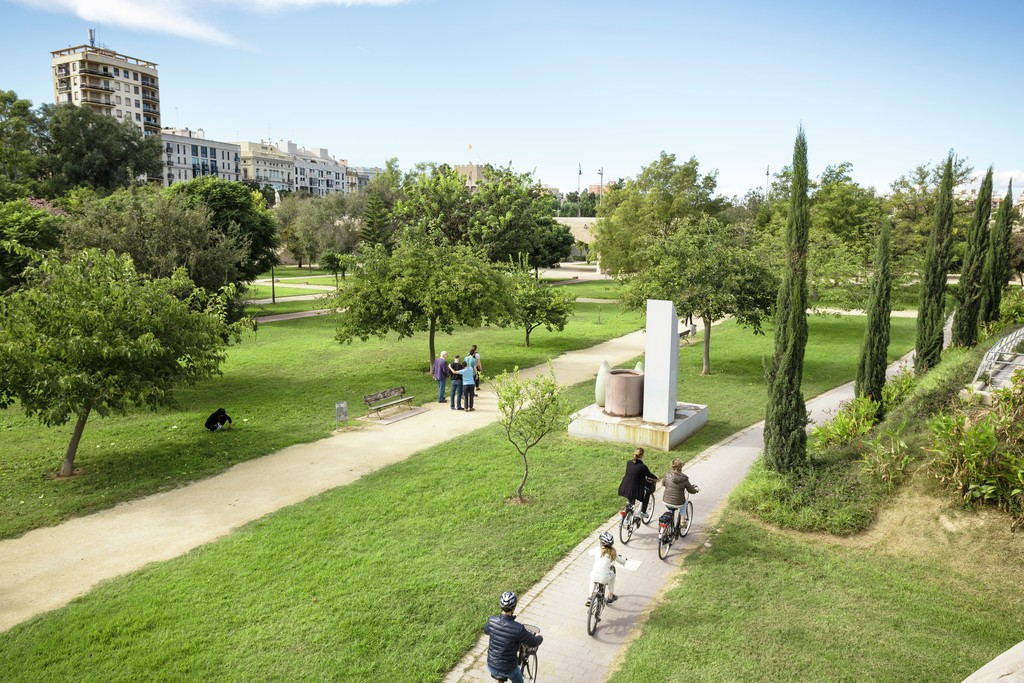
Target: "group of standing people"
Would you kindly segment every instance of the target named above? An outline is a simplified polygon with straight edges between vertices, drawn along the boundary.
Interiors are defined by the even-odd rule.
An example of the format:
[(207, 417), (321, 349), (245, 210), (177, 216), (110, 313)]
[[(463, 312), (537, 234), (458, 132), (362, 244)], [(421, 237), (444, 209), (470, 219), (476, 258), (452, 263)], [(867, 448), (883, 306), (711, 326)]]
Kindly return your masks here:
[(470, 412), (475, 410), (475, 397), (476, 387), (479, 386), (482, 369), (480, 362), (480, 355), (475, 344), (463, 358), (456, 354), (450, 363), (447, 358), (447, 351), (442, 351), (432, 365), (432, 377), (438, 382), (438, 403), (446, 402), (445, 393), (447, 381), (451, 379), (450, 404), (450, 409)]

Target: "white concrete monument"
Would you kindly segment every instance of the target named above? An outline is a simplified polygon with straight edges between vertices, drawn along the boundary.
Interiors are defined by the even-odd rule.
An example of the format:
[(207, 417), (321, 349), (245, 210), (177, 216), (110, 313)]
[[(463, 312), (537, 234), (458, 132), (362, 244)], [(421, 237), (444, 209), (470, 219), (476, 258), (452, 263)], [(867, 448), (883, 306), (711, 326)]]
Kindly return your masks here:
[(658, 300), (648, 300), (646, 310), (646, 335), (643, 416), (643, 421), (655, 424), (668, 425), (675, 421), (678, 389), (678, 364), (679, 344), (678, 317), (672, 301)]

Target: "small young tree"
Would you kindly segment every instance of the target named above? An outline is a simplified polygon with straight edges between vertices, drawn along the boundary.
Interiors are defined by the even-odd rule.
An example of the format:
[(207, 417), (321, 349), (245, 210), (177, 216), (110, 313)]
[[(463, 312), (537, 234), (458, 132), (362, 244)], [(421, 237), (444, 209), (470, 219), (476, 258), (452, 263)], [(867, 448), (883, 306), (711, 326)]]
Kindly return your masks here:
[(1013, 219), (1013, 198), (1011, 181), (1006, 195), (1000, 205), (995, 222), (992, 227), (982, 280), (984, 289), (982, 301), (981, 322), (992, 323), (999, 319), (1002, 294), (1011, 275), (1011, 239)]
[(554, 287), (544, 284), (532, 275), (524, 259), (510, 272), (510, 321), (513, 326), (525, 328), (525, 345), (529, 348), (531, 332), (538, 327), (543, 326), (548, 330), (562, 331), (573, 312), (573, 308), (576, 297), (569, 293), (569, 287)]
[(786, 236), (786, 265), (782, 284), (778, 292), (773, 356), (767, 368), (768, 398), (764, 430), (765, 460), (768, 467), (778, 472), (787, 472), (799, 468), (806, 460), (806, 409), (801, 389), (803, 364), (808, 331), (806, 314), (807, 300), (807, 251), (810, 223), (808, 196), (807, 145), (802, 126), (796, 138), (793, 160), (789, 215)]
[(993, 169), (990, 165), (983, 180), (975, 205), (972, 223), (967, 234), (960, 281), (957, 290), (958, 307), (952, 327), (952, 345), (962, 347), (971, 347), (976, 344), (981, 303), (985, 290), (983, 279), (984, 266), (989, 251), (988, 246), (990, 231), (989, 221), (991, 212), (992, 184)]
[(527, 455), (529, 450), (549, 434), (566, 428), (571, 411), (560, 387), (554, 377), (553, 370), (548, 374), (524, 380), (520, 378), (518, 366), (510, 373), (504, 372), (495, 379), (495, 387), (498, 397), (498, 406), (501, 413), (500, 423), (505, 430), (507, 438), (521, 456), (524, 470), (523, 477), (514, 496), (521, 502), (529, 471)]
[(59, 475), (65, 478), (73, 473), (75, 456), (87, 419), (93, 411), (105, 417), (112, 412), (125, 413), (132, 406), (158, 407), (173, 404), (173, 390), (218, 373), (229, 337), (237, 329), (225, 323), (224, 303), (195, 288), (181, 267), (169, 278), (149, 279), (137, 273), (130, 256), (90, 249), (76, 253), (67, 264), (53, 258), (27, 271), (26, 287), (0, 299), (0, 409), (18, 400), (28, 417), (37, 416), (45, 426), (63, 425), (74, 417), (77, 421)]
[(883, 416), (881, 398), (886, 376), (887, 354), (890, 338), (891, 293), (892, 285), (890, 266), (890, 245), (891, 225), (886, 221), (879, 234), (869, 301), (867, 308), (867, 325), (855, 384), (856, 396), (867, 397), (878, 403), (879, 408), (878, 420)]
[(921, 375), (939, 362), (943, 345), (944, 311), (944, 300), (953, 208), (953, 154), (949, 153), (938, 190), (938, 199), (933, 220), (933, 226), (928, 239), (924, 267), (921, 277), (920, 300), (917, 321), (917, 333), (915, 347), (915, 371)]

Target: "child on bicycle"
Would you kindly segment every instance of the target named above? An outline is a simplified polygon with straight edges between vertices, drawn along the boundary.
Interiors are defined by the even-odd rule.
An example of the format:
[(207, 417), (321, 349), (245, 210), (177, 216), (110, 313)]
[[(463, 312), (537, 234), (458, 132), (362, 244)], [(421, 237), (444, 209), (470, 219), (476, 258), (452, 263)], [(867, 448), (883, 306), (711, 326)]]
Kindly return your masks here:
[[(606, 585), (606, 600), (608, 604), (613, 603), (617, 598), (614, 591), (616, 573), (614, 563), (625, 565), (626, 558), (618, 554), (614, 548), (614, 538), (612, 534), (606, 531), (600, 534), (599, 539), (601, 550), (597, 555), (590, 577), (590, 584), (587, 588), (592, 588), (594, 583)], [(589, 597), (585, 605), (590, 606)]]
[(514, 612), (518, 601), (517, 595), (511, 591), (506, 591), (500, 596), (501, 615), (490, 616), (484, 628), (484, 633), (490, 636), (488, 645), (487, 666), (492, 677), (499, 680), (507, 680), (513, 683), (524, 683), (518, 660), (519, 647), (522, 643), (529, 647), (538, 647), (543, 640), (542, 636), (532, 632), (515, 620)]
[(674, 458), (671, 464), (671, 469), (664, 477), (662, 482), (663, 490), (663, 500), (667, 509), (673, 513), (673, 522), (675, 526), (679, 527), (679, 510), (686, 504), (686, 492), (693, 494), (699, 492), (699, 488), (691, 483), (688, 476), (682, 472), (682, 461), (678, 458)]

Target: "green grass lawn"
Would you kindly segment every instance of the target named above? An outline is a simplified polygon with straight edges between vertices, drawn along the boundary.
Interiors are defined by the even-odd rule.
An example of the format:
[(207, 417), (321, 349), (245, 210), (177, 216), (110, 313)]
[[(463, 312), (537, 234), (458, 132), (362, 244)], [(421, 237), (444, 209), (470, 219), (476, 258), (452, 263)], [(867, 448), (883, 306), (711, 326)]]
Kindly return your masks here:
[[(276, 284), (273, 290), (274, 296), (279, 299), (292, 296), (309, 295), (329, 295), (334, 291), (294, 287), (289, 287), (284, 284)], [(270, 299), (272, 296), (272, 289), (270, 285), (256, 284), (247, 285), (245, 296), (246, 300), (265, 299)]]
[[(35, 420), (27, 420), (17, 407), (0, 412), (0, 539), (155, 492), (213, 475), (236, 463), (256, 458), (293, 444), (324, 438), (334, 427), (335, 401), (347, 401), (352, 417), (367, 413), (361, 396), (402, 384), (418, 405), (436, 396), (436, 383), (430, 378), (427, 339), (423, 334), (399, 341), (395, 335), (341, 346), (334, 339), (334, 322), (327, 316), (262, 325), (230, 351), (221, 376), (177, 393), (179, 410), (140, 411), (104, 419), (95, 414), (87, 423), (75, 462), (83, 476), (53, 482), (45, 476), (58, 468), (74, 425), (45, 429)], [(498, 328), (458, 329), (453, 336), (437, 336), (437, 349), (463, 354), (474, 343), (479, 345), (486, 374), (541, 364), (567, 350), (583, 348), (641, 328), (643, 315), (604, 305), (580, 304), (564, 333), (534, 330), (528, 350), (523, 344), (523, 330)], [(225, 407), (234, 420), (234, 429), (214, 438), (202, 427), (206, 417), (218, 407)]]
[(256, 318), (263, 316), (274, 315), (297, 312), (323, 309), (327, 306), (323, 299), (303, 300), (292, 300), (279, 298), (277, 304), (263, 304), (257, 305), (251, 304), (246, 306), (245, 311), (245, 315)]
[[(908, 682), (959, 681), (1017, 641), (1024, 630), (1024, 601), (1015, 572), (981, 574), (968, 567), (951, 568), (948, 559), (950, 532), (931, 555), (919, 556), (870, 548), (851, 548), (769, 531), (730, 509), (711, 537), (712, 546), (686, 558), (678, 583), (657, 607), (627, 652), (622, 669), (610, 679), (613, 683), (661, 681), (871, 681)], [(1001, 548), (975, 544), (971, 552), (1002, 554)]]
[[(273, 271), (273, 276), (275, 279), (290, 278), (304, 278), (330, 275), (333, 279), (333, 273), (328, 270), (315, 267), (311, 269), (304, 265), (301, 269), (294, 265), (276, 266)], [(269, 279), (272, 274), (270, 269), (256, 276), (260, 279)]]
[(590, 298), (619, 299), (621, 287), (620, 283), (614, 280), (598, 280), (596, 281), (581, 281), (570, 284), (564, 285), (565, 291), (579, 298)]
[[(553, 436), (531, 453), (530, 505), (507, 504), (520, 476), (519, 461), (496, 424), (471, 435), (423, 452), (406, 461), (255, 522), (219, 542), (105, 584), (65, 608), (37, 618), (0, 635), (0, 670), (14, 680), (71, 680), (87, 675), (98, 680), (379, 680), (438, 681), (475, 641), (501, 590), (525, 591), (618, 507), (615, 493), (628, 448)], [(712, 376), (699, 377), (699, 346), (682, 349), (680, 398), (711, 403), (710, 425), (677, 452), (651, 455), (654, 470), (665, 471), (671, 456), (691, 453), (763, 417), (765, 394), (760, 357), (770, 349), (771, 336), (755, 336), (731, 323), (715, 329)], [(816, 317), (811, 319), (804, 390), (811, 396), (853, 376), (864, 318)], [(894, 321), (894, 356), (909, 347), (914, 321)], [(489, 330), (476, 330), (468, 337), (481, 345), (485, 360), (501, 364), (499, 346), (483, 343)], [(258, 419), (221, 436), (239, 439), (249, 430), (262, 430), (262, 441), (271, 435)], [(571, 389), (574, 405), (592, 402), (592, 382)], [(278, 398), (303, 394), (292, 378), (278, 388)], [(75, 657), (66, 656), (68, 634), (74, 634)], [(285, 382), (293, 368), (281, 368), (279, 380)], [(110, 460), (109, 467), (124, 466), (124, 458)]]

